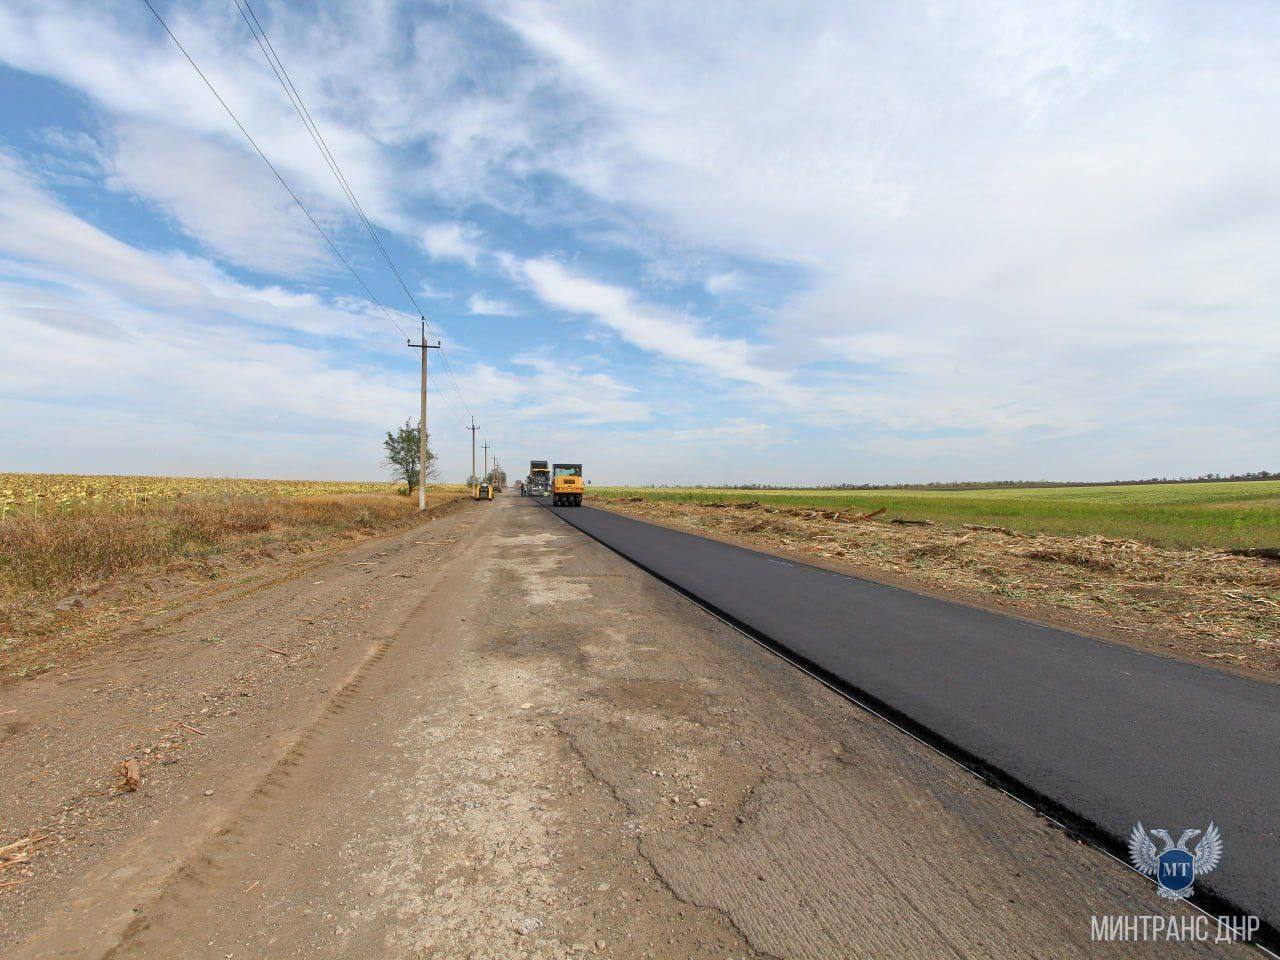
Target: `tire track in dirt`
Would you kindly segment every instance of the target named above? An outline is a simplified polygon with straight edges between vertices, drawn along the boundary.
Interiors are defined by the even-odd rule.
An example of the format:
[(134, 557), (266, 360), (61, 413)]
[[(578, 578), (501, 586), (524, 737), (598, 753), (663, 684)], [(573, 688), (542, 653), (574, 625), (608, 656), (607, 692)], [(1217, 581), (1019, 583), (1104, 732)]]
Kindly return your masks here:
[(161, 898), (169, 898), (172, 906), (180, 910), (190, 906), (208, 887), (208, 875), (217, 875), (223, 848), (234, 844), (260, 819), (264, 808), (277, 800), (291, 781), (296, 767), (307, 759), (311, 745), (335, 723), (359, 695), (367, 675), (385, 656), (396, 640), (389, 636), (371, 645), (358, 665), (338, 687), (309, 724), (298, 731), (285, 745), (282, 752), (270, 770), (190, 850), (183, 865), (162, 882), (158, 893), (150, 902), (136, 904), (134, 910), (140, 915), (124, 929), (118, 942), (103, 953), (104, 958), (117, 958), (128, 944), (151, 924), (148, 913)]
[[(180, 927), (183, 916), (203, 899), (221, 876), (223, 863), (270, 815), (293, 784), (300, 770), (316, 752), (323, 752), (322, 742), (340, 734), (346, 712), (358, 703), (369, 678), (399, 642), (413, 641), (421, 635), (413, 629), (448, 570), (443, 568), (416, 588), (422, 598), (394, 629), (368, 647), (363, 657), (303, 726), (283, 746), (273, 766), (228, 811), (227, 817), (205, 836), (184, 865), (169, 878), (153, 900), (134, 909), (140, 914), (123, 932), (118, 942), (103, 955), (108, 958), (150, 954), (150, 948), (137, 942), (153, 925), (152, 915), (161, 907), (162, 923)], [(477, 541), (489, 518), (482, 518), (452, 563), (463, 564), (476, 551)], [(406, 553), (404, 544), (398, 544), (395, 552)]]

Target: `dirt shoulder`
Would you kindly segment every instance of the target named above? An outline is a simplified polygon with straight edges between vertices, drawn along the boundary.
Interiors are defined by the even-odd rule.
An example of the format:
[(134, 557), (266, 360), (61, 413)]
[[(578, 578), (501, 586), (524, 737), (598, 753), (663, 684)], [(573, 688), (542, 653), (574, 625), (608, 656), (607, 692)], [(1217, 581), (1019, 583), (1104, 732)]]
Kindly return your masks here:
[[(179, 613), (193, 601), (291, 574), (298, 563), (321, 561), (335, 550), (417, 525), (423, 520), (413, 499), (388, 494), (265, 499), (193, 500), (137, 509), (84, 511), (44, 516), (15, 516), (5, 520), (0, 548), (0, 686), (77, 664), (125, 642), (143, 624), (161, 612)], [(458, 491), (431, 491), (427, 516), (441, 517), (459, 508), (464, 501)]]
[[(475, 518), (471, 503), (461, 502), (433, 520), (416, 520), (410, 529), (259, 564), (211, 584), (166, 594), (155, 610), (94, 648), (94, 654), (4, 688), (0, 709), (0, 764), (10, 788), (0, 793), (0, 847), (29, 841), (0, 857), (0, 948), (37, 929), (50, 915), (70, 911), (86, 923), (127, 876), (140, 890), (162, 882), (182, 861), (186, 849), (211, 828), (222, 805), (250, 789), (288, 743), (342, 690), (384, 638), (420, 600), (408, 586), (447, 562)], [(140, 789), (129, 790), (123, 765), (132, 760)]]
[(590, 505), (677, 529), (923, 593), (989, 609), (1270, 680), (1280, 681), (1280, 564), (1263, 558), (1234, 556), (1216, 551), (1158, 548), (1130, 540), (1021, 534), (1004, 528), (923, 523), (897, 524), (878, 518), (860, 520), (827, 511), (779, 508), (760, 504), (679, 504), (644, 500), (596, 498)]

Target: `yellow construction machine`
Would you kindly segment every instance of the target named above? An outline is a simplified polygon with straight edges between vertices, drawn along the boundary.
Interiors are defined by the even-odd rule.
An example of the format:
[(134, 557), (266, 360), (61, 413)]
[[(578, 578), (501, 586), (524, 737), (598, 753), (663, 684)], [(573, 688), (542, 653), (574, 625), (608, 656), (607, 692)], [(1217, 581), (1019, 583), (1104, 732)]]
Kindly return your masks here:
[(580, 506), (583, 498), (584, 490), (584, 482), (581, 464), (556, 463), (552, 468), (552, 488), (553, 506)]

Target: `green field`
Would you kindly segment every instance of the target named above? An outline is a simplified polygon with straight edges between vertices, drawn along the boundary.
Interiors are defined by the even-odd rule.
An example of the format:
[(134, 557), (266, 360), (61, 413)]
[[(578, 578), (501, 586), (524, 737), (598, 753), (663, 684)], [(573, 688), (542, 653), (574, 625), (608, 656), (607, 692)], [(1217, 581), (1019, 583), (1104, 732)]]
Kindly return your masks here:
[(689, 503), (757, 501), (775, 506), (861, 512), (886, 507), (886, 516), (960, 524), (966, 523), (1002, 526), (1028, 532), (1134, 539), (1162, 545), (1225, 548), (1280, 547), (1280, 480), (1030, 488), (969, 489), (957, 491), (902, 489), (866, 490), (761, 490), (595, 487), (592, 495), (602, 498), (641, 496), (648, 500)]

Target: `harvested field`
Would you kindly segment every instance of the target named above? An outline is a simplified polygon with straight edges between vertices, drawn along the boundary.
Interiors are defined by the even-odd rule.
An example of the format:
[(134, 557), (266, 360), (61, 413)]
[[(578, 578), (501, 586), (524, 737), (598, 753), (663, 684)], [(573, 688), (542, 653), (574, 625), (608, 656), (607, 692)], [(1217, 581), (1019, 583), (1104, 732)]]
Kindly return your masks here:
[(628, 496), (594, 500), (592, 505), (839, 569), (1001, 609), (1092, 634), (1280, 679), (1280, 563), (1263, 555), (1239, 555), (1217, 549), (1161, 547), (1133, 539), (1032, 534), (989, 524), (892, 523), (887, 513), (867, 519), (836, 511), (774, 506), (751, 501), (692, 503)]
[[(91, 650), (108, 633), (135, 620), (169, 596), (197, 585), (232, 579), (239, 570), (420, 522), (416, 498), (387, 493), (288, 496), (216, 495), (192, 493), (130, 507), (120, 500), (97, 506), (86, 502), (50, 510), (13, 511), (0, 524), (0, 682), (37, 674)], [(431, 490), (428, 508), (436, 512), (463, 497), (460, 487)]]
[(13, 514), (47, 514), (72, 512), (85, 508), (102, 509), (134, 509), (168, 503), (243, 498), (289, 498), (362, 494), (393, 494), (404, 487), (396, 483), (353, 481), (296, 481), (265, 479), (11, 473), (0, 473), (0, 519)]

